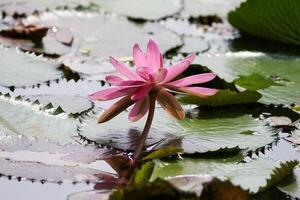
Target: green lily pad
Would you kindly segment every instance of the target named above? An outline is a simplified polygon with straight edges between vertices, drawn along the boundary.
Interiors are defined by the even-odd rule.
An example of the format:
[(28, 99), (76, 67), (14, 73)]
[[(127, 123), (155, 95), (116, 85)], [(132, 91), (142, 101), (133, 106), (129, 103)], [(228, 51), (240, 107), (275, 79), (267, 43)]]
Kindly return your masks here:
[(259, 74), (250, 74), (252, 75), (244, 76), (242, 75), (237, 78), (234, 82), (235, 84), (252, 91), (256, 91), (261, 89), (265, 89), (273, 85), (279, 85), (281, 84), (277, 84), (273, 79), (272, 81), (271, 77), (268, 79)]
[(34, 136), (40, 139), (50, 139), (51, 141), (61, 143), (59, 144), (75, 143), (72, 137), (77, 135), (77, 122), (74, 118), (70, 118), (66, 115), (50, 115), (44, 112), (40, 111), (29, 103), (22, 101), (17, 101), (12, 99), (0, 97), (0, 134), (17, 135)]
[[(300, 82), (299, 76), (300, 72), (300, 59), (287, 57), (281, 58), (274, 58), (261, 53), (241, 52), (237, 53), (229, 53), (221, 55), (211, 56), (199, 56), (195, 62), (208, 67), (208, 68), (217, 73), (219, 77), (224, 78), (226, 81), (231, 82), (241, 76), (248, 76), (252, 74), (256, 74), (264, 78), (260, 80), (264, 81), (272, 79), (276, 83), (269, 87), (258, 91), (264, 96), (260, 100), (260, 102), (268, 104), (284, 104), (299, 103), (300, 101)], [(253, 83), (256, 88), (258, 84)]]
[(15, 49), (11, 49), (0, 47), (1, 60), (0, 63), (0, 85), (8, 87), (17, 87), (30, 86), (45, 82), (50, 80), (54, 80), (62, 77), (62, 73), (57, 70), (62, 64), (52, 61), (33, 55), (26, 54), (18, 51)]
[(123, 15), (136, 19), (155, 20), (166, 17), (171, 16), (179, 12), (182, 7), (182, 3), (180, 1), (176, 0), (163, 0), (165, 1), (158, 0), (154, 0), (150, 1), (146, 0), (112, 0), (108, 1), (104, 0), (95, 0), (95, 3), (99, 5), (101, 9), (119, 14), (119, 15)]
[[(187, 119), (180, 121), (176, 121), (166, 114), (161, 108), (157, 108), (155, 112), (155, 116), (146, 142), (146, 146), (151, 146), (157, 144), (164, 146), (178, 146), (182, 148), (185, 153), (202, 153), (222, 150), (225, 151), (231, 150), (237, 147), (243, 149), (254, 150), (273, 142), (276, 136), (271, 128), (263, 125), (262, 121), (254, 119), (250, 115), (237, 112), (227, 113), (221, 111), (216, 113), (210, 112), (204, 114), (203, 118), (195, 119)], [(82, 125), (79, 127), (81, 135), (86, 138), (97, 142), (98, 143), (113, 147), (118, 149), (129, 150), (134, 150), (139, 143), (139, 137), (145, 123), (145, 118), (135, 123), (129, 123), (127, 119), (128, 112), (122, 113), (110, 121), (102, 124), (97, 124), (96, 119), (99, 115), (100, 111), (96, 115), (84, 120)], [(250, 134), (242, 134), (247, 131), (250, 131)]]
[(256, 193), (267, 189), (277, 183), (289, 174), (291, 173), (294, 168), (298, 163), (298, 161), (286, 161), (278, 162), (270, 160), (265, 159), (259, 160), (254, 160), (248, 163), (238, 163), (240, 156), (233, 156), (235, 157), (223, 158), (214, 158), (208, 159), (200, 158), (196, 159), (186, 158), (182, 160), (174, 162), (162, 161), (157, 161), (152, 177), (152, 179), (165, 177), (170, 177), (178, 175), (194, 175), (209, 174), (220, 178), (225, 180), (229, 180), (235, 185), (241, 186), (244, 190), (248, 190), (252, 193)]
[(220, 90), (216, 95), (210, 96), (206, 98), (201, 98), (194, 96), (185, 96), (179, 97), (179, 101), (180, 101), (187, 104), (193, 104), (201, 106), (210, 106), (214, 107), (221, 106), (239, 104), (255, 103), (256, 102), (262, 97), (262, 95), (255, 91), (248, 91), (239, 92), (228, 90)]
[(279, 41), (289, 44), (293, 44), (300, 45), (299, 27), (300, 23), (299, 18), (300, 2), (293, 0), (287, 0), (283, 2), (279, 0), (248, 0), (240, 5), (241, 6), (234, 11), (230, 12), (228, 16), (229, 22), (235, 27), (241, 31), (255, 36), (261, 37), (265, 39)]

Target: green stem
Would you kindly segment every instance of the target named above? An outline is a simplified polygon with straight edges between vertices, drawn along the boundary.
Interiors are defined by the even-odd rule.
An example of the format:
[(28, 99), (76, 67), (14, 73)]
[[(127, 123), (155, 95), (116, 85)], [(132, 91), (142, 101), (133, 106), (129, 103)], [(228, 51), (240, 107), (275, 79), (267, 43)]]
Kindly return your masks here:
[(150, 94), (150, 102), (148, 115), (147, 120), (142, 133), (139, 144), (136, 149), (134, 153), (134, 160), (136, 160), (140, 158), (145, 142), (152, 124), (155, 109), (156, 95), (154, 94)]

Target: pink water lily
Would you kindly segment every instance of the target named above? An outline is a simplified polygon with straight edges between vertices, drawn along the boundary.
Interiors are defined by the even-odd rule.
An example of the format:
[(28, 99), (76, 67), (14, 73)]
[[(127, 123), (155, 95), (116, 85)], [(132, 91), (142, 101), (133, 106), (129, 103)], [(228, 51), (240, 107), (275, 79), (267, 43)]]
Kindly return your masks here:
[(177, 80), (173, 80), (188, 68), (195, 58), (195, 54), (191, 54), (176, 64), (166, 68), (163, 65), (162, 55), (156, 43), (150, 39), (148, 44), (146, 53), (142, 52), (138, 44), (135, 44), (133, 48), (133, 58), (136, 68), (135, 72), (124, 64), (111, 57), (110, 62), (124, 77), (110, 75), (105, 78), (107, 82), (114, 86), (110, 88), (99, 91), (89, 95), (89, 99), (103, 101), (123, 97), (101, 115), (97, 122), (99, 123), (106, 122), (114, 117), (130, 106), (134, 104), (134, 105), (129, 114), (129, 120), (136, 121), (143, 117), (149, 110), (151, 104), (155, 106), (155, 100), (171, 115), (178, 119), (183, 119), (185, 115), (183, 109), (176, 99), (169, 91), (176, 91), (202, 97), (210, 96), (215, 94), (218, 90), (202, 87), (193, 87), (190, 85), (204, 83), (214, 79), (216, 75), (213, 73), (205, 73), (191, 76)]

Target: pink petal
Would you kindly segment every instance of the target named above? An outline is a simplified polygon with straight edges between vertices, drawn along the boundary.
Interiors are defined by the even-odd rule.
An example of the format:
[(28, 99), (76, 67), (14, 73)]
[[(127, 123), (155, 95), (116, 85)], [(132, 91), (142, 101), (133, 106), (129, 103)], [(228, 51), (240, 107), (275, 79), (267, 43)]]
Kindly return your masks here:
[(180, 74), (186, 70), (193, 61), (195, 59), (196, 55), (195, 54), (191, 54), (178, 63), (167, 68), (168, 72), (166, 77), (164, 81), (162, 82), (166, 83), (172, 80), (178, 76)]
[(160, 83), (158, 82), (162, 82), (165, 78), (167, 74), (168, 70), (167, 72), (167, 69), (163, 68), (160, 68), (156, 73), (154, 78), (155, 82)]
[(90, 100), (102, 100), (102, 101), (114, 99), (128, 94), (133, 92), (137, 88), (129, 88), (125, 87), (127, 88), (110, 88), (96, 92), (88, 96)]
[(217, 93), (219, 91), (216, 89), (214, 89), (202, 87), (180, 87), (182, 88), (178, 88), (178, 90), (192, 95), (200, 97), (204, 97), (211, 96)]
[(120, 82), (125, 81), (123, 79), (118, 76), (113, 75), (109, 75), (105, 77), (105, 79), (109, 84), (116, 85), (120, 84)]
[(142, 99), (141, 99), (135, 103), (135, 104), (129, 114), (129, 120), (133, 122), (138, 121), (140, 119), (148, 112), (149, 108), (150, 100), (148, 95), (147, 95)]
[(147, 46), (146, 60), (146, 64), (147, 66), (151, 66), (154, 70), (156, 70), (163, 66), (162, 57), (162, 56), (159, 49), (157, 44), (151, 39), (150, 39)]
[(126, 65), (121, 62), (118, 61), (112, 57), (110, 57), (110, 61), (113, 66), (120, 72), (125, 76), (130, 79), (137, 80), (139, 79), (138, 75), (134, 72), (129, 69)]
[(102, 123), (108, 121), (116, 116), (122, 112), (127, 108), (130, 106), (135, 102), (131, 100), (129, 94), (118, 101), (114, 104), (108, 109), (99, 117), (97, 121), (98, 123)]
[(152, 88), (153, 88), (154, 84), (149, 84), (142, 86), (137, 89), (133, 94), (131, 97), (131, 99), (135, 101), (143, 98), (149, 93)]
[(146, 55), (143, 53), (138, 44), (135, 44), (133, 48), (133, 56), (134, 62), (137, 67), (141, 67), (146, 65)]
[(184, 78), (171, 82), (170, 82), (166, 84), (171, 85), (177, 87), (183, 87), (188, 86), (194, 84), (198, 84), (207, 82), (213, 80), (216, 76), (216, 74), (214, 73), (203, 73), (205, 74), (200, 74), (191, 76)]
[(138, 87), (142, 86), (146, 84), (144, 81), (127, 80), (125, 81), (123, 81), (119, 83), (119, 86), (123, 86), (134, 87)]
[(139, 76), (143, 79), (147, 81), (151, 80), (150, 79), (150, 76), (148, 76), (154, 73), (154, 72), (152, 68), (150, 67), (138, 67), (136, 71)]
[(169, 113), (169, 114), (177, 119), (184, 119), (185, 115), (185, 113), (180, 104), (172, 94), (171, 94), (167, 91), (163, 89), (161, 90), (160, 90), (157, 96), (157, 100), (164, 110)]

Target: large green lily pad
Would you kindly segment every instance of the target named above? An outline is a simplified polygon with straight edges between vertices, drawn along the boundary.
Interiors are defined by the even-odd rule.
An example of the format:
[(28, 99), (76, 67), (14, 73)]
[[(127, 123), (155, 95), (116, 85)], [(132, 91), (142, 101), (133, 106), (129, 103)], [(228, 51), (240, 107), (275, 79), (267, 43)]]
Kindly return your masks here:
[(62, 65), (53, 61), (47, 60), (43, 58), (23, 53), (15, 49), (11, 49), (0, 47), (1, 60), (0, 63), (0, 85), (8, 87), (13, 87), (11, 86), (17, 87), (30, 86), (45, 82), (50, 80), (54, 80), (62, 77), (62, 73), (60, 73), (57, 69)]
[[(264, 83), (268, 80), (273, 80), (276, 84), (264, 89), (258, 90), (263, 96), (259, 101), (268, 104), (272, 103), (277, 104), (284, 104), (299, 103), (300, 101), (300, 81), (299, 77), (300, 69), (300, 59), (296, 58), (284, 57), (275, 58), (261, 53), (247, 52), (240, 52), (236, 53), (230, 53), (213, 56), (199, 56), (195, 62), (206, 66), (213, 71), (218, 74), (218, 76), (229, 82), (233, 81), (241, 76), (245, 76), (255, 74), (259, 75), (264, 78), (260, 78)], [(256, 86), (253, 80), (249, 88), (261, 87), (261, 83), (259, 81)], [(240, 85), (247, 88), (247, 84), (242, 84)], [(239, 80), (238, 82), (235, 84), (239, 84)]]
[[(183, 148), (184, 153), (202, 153), (221, 150), (227, 150), (238, 147), (242, 149), (254, 150), (273, 142), (275, 138), (273, 130), (270, 127), (264, 126), (262, 121), (252, 118), (250, 115), (239, 112), (209, 112), (204, 114), (202, 118), (196, 119), (187, 119), (180, 121), (176, 121), (166, 114), (161, 108), (157, 108), (154, 119), (146, 144), (150, 146), (157, 143), (168, 145), (178, 145)], [(118, 149), (129, 150), (134, 150), (135, 146), (139, 143), (139, 135), (143, 128), (145, 122), (145, 118), (135, 123), (130, 123), (127, 119), (128, 112), (124, 112), (110, 121), (102, 124), (97, 124), (96, 119), (99, 114), (97, 111), (97, 114), (83, 121), (83, 123), (80, 127), (80, 134), (83, 136), (100, 144), (104, 144)]]
[(152, 179), (159, 177), (169, 177), (179, 175), (194, 175), (209, 174), (213, 176), (216, 176), (222, 179), (228, 179), (235, 185), (240, 185), (243, 189), (248, 190), (253, 193), (265, 190), (279, 181), (289, 174), (298, 163), (297, 161), (286, 161), (278, 162), (270, 160), (264, 159), (258, 160), (254, 160), (248, 163), (238, 163), (240, 156), (233, 156), (235, 157), (223, 158), (214, 158), (208, 159), (200, 158), (196, 159), (186, 158), (182, 160), (174, 162), (167, 162), (157, 161), (156, 166), (153, 173)]
[(246, 0), (239, 8), (234, 11), (229, 13), (228, 17), (231, 24), (238, 29), (243, 32), (266, 39), (271, 40), (279, 41), (290, 44), (294, 44), (299, 45), (300, 41), (299, 31), (300, 19), (299, 15), (300, 5), (299, 1), (295, 0), (288, 0), (284, 1), (278, 0)]

